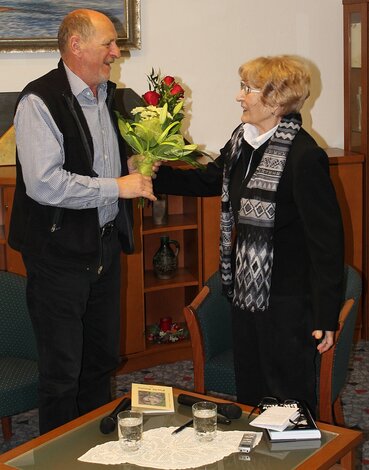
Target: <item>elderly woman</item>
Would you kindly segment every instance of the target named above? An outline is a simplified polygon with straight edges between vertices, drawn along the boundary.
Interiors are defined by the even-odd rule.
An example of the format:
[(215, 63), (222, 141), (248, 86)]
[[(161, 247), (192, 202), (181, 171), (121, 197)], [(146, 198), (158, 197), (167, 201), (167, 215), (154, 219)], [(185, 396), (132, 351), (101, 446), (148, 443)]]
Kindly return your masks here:
[(221, 221), (220, 268), (224, 290), (232, 303), (234, 358), (238, 401), (256, 406), (264, 396), (304, 401), (314, 414), (316, 406), (315, 355), (327, 351), (332, 346), (342, 297), (343, 261), (343, 233), (340, 211), (330, 177), (327, 155), (303, 128), (299, 112), (309, 93), (310, 75), (302, 60), (290, 56), (259, 57), (240, 66), (241, 88), (236, 98), (242, 108), (241, 124), (237, 127), (214, 163), (209, 163), (206, 170), (174, 170), (166, 166), (161, 166), (154, 184), (156, 192), (194, 196), (221, 195)]

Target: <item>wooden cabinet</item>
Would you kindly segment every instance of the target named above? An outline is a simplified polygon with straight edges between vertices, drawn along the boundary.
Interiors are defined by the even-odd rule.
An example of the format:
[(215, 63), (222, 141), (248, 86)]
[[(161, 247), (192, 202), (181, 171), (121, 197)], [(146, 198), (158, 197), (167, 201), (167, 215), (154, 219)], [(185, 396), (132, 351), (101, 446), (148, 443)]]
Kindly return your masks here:
[(343, 219), (345, 242), (345, 262), (352, 265), (361, 273), (363, 269), (363, 174), (364, 156), (361, 154), (348, 152), (341, 149), (329, 148), (326, 151), (329, 157), (330, 169), (330, 175), (334, 184)]
[[(192, 358), (189, 340), (182, 340), (174, 343), (158, 344), (150, 343), (146, 338), (149, 325), (158, 324), (161, 317), (171, 317), (173, 322), (184, 323), (183, 307), (193, 299), (203, 284), (202, 230), (201, 226), (202, 202), (200, 198), (168, 196), (168, 223), (164, 226), (156, 226), (153, 222), (151, 205), (142, 210), (135, 209), (135, 223), (136, 231), (135, 235), (136, 249), (134, 254), (127, 257), (122, 256), (122, 283), (127, 282), (127, 288), (122, 288), (122, 294), (125, 298), (123, 304), (127, 306), (126, 324), (122, 326), (122, 355), (128, 361), (122, 367), (122, 371), (128, 371), (161, 363)], [(160, 237), (165, 235), (178, 242), (180, 247), (178, 258), (178, 270), (173, 278), (164, 280), (156, 277), (153, 270), (152, 258), (160, 246)]]
[(362, 265), (363, 281), (363, 327), (362, 338), (369, 339), (369, 304), (368, 300), (369, 256), (368, 244), (369, 226), (369, 191), (369, 183), (368, 150), (369, 146), (368, 135), (368, 45), (369, 36), (368, 27), (369, 0), (343, 0), (344, 36), (344, 105), (345, 125), (344, 129), (345, 139), (345, 150), (349, 152), (359, 152), (364, 158), (362, 188), (363, 198), (363, 261)]
[(20, 253), (9, 247), (6, 242), (8, 235), (10, 218), (14, 195), (15, 187), (15, 166), (4, 166), (0, 168), (0, 199), (1, 203), (0, 218), (0, 269), (9, 271), (24, 275), (25, 275), (25, 268)]
[[(329, 156), (330, 168), (330, 174), (334, 184), (343, 219), (345, 242), (345, 262), (355, 267), (360, 273), (364, 273), (364, 250), (365, 246), (363, 237), (364, 229), (364, 220), (363, 213), (364, 200), (363, 196), (364, 192), (364, 155), (338, 149), (330, 148), (326, 150)], [(355, 332), (355, 341), (365, 337), (365, 331), (367, 319), (362, 303), (359, 309)]]

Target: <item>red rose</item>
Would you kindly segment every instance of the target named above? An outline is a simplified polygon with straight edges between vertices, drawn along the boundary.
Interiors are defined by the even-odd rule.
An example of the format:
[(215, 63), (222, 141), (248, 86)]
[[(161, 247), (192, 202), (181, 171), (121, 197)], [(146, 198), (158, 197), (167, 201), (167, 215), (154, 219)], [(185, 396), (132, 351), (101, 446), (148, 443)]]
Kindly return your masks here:
[(176, 83), (170, 91), (170, 94), (173, 95), (184, 95), (184, 91), (182, 87), (179, 85), (177, 84)]
[(174, 81), (174, 77), (170, 76), (165, 76), (162, 81), (168, 86), (170, 86)]
[(143, 96), (144, 100), (148, 103), (147, 104), (155, 106), (159, 103), (160, 99), (160, 94), (154, 91), (147, 91)]

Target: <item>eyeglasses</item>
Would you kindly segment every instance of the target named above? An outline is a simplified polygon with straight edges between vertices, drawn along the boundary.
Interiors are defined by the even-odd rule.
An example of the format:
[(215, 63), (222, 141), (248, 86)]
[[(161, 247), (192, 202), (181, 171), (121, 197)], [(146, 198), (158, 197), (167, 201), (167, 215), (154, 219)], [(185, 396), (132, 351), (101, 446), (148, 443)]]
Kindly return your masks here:
[(245, 82), (241, 81), (240, 83), (240, 87), (243, 92), (247, 95), (252, 92), (256, 93), (260, 93), (261, 91), (261, 90), (253, 88), (247, 85)]

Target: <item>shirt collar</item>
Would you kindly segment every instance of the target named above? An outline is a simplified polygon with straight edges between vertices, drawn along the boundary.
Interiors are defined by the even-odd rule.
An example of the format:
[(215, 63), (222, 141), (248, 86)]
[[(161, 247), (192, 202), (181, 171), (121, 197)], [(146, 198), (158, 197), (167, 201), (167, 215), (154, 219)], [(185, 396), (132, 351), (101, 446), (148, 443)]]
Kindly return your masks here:
[[(78, 76), (63, 62), (67, 76), (73, 95), (77, 97), (82, 94), (89, 97), (93, 97), (93, 94), (89, 86)], [(107, 88), (107, 83), (105, 82), (98, 86), (98, 94), (100, 90), (106, 92)]]
[(243, 125), (244, 133), (244, 137), (245, 141), (255, 149), (258, 148), (272, 136), (278, 127), (278, 124), (274, 127), (265, 133), (259, 135), (259, 132), (257, 128), (251, 124), (246, 123)]

